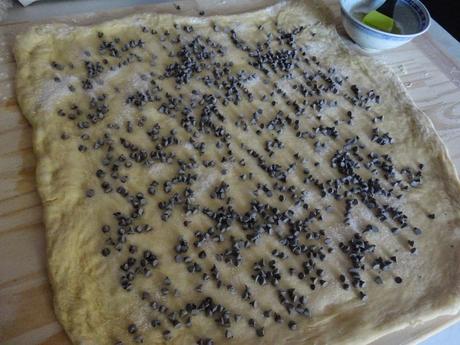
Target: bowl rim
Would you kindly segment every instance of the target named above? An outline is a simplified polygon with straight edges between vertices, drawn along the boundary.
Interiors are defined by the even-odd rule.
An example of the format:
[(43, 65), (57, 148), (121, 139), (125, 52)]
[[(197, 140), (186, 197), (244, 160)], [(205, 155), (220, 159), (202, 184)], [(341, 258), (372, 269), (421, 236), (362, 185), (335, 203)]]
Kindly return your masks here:
[(378, 34), (390, 37), (401, 38), (411, 38), (416, 37), (426, 32), (430, 28), (432, 21), (431, 15), (425, 5), (421, 1), (417, 0), (405, 0), (407, 1), (411, 1), (425, 13), (427, 17), (427, 22), (426, 26), (422, 30), (412, 34), (400, 34), (390, 33), (376, 29), (363, 23), (352, 16), (349, 11), (344, 8), (343, 2), (347, 0), (340, 0), (340, 5), (342, 13), (346, 15), (346, 17), (354, 23), (354, 24)]

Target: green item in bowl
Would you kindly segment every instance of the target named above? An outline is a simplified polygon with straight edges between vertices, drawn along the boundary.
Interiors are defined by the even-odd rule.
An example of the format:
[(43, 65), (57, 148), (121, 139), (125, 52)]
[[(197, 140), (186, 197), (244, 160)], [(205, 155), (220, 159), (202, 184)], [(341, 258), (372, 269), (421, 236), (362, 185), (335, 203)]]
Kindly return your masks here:
[(391, 18), (375, 10), (370, 12), (363, 18), (363, 22), (367, 25), (382, 31), (388, 32), (392, 32), (393, 30), (394, 24), (394, 20)]

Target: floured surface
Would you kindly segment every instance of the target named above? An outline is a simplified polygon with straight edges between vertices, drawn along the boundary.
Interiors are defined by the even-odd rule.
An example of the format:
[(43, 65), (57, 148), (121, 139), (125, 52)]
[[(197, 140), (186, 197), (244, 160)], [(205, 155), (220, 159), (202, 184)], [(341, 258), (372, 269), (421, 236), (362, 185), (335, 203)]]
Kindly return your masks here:
[[(316, 264), (324, 270), (327, 286), (310, 290), (310, 276), (301, 281), (296, 277), (305, 258), (296, 256), (277, 243), (276, 235), (263, 235), (258, 246), (242, 251), (243, 263), (237, 270), (222, 262), (217, 262), (224, 284), (218, 291), (214, 279), (204, 283), (201, 295), (193, 291), (201, 281), (201, 274), (187, 273), (185, 264), (174, 263), (174, 247), (180, 234), (190, 242), (189, 255), (208, 272), (215, 260), (213, 256), (229, 247), (229, 237), (244, 238), (246, 234), (235, 219), (222, 244), (206, 244), (207, 259), (199, 259), (192, 244), (194, 231), (205, 231), (214, 223), (201, 214), (190, 217), (191, 224), (184, 228), (182, 205), (176, 206), (167, 222), (162, 222), (158, 202), (169, 198), (173, 193), (163, 193), (162, 183), (179, 169), (176, 162), (164, 169), (134, 163), (127, 173), (129, 179), (125, 184), (131, 195), (142, 191), (148, 200), (142, 221), (155, 227), (152, 232), (128, 235), (128, 242), (138, 245), (140, 251), (130, 256), (126, 242), (119, 254), (111, 247), (111, 254), (106, 258), (99, 255), (108, 236), (117, 237), (112, 212), (129, 212), (128, 202), (114, 191), (122, 182), (106, 177), (113, 187), (112, 194), (104, 194), (95, 173), (101, 165), (107, 146), (93, 152), (92, 145), (106, 132), (110, 132), (115, 142), (122, 136), (151, 151), (156, 149), (146, 132), (157, 122), (161, 125), (160, 136), (168, 136), (170, 128), (178, 128), (177, 136), (184, 144), (190, 135), (181, 127), (181, 114), (175, 120), (156, 111), (165, 100), (150, 102), (141, 108), (126, 103), (126, 99), (144, 85), (134, 75), (154, 71), (159, 76), (171, 61), (158, 48), (161, 39), (142, 32), (141, 26), (169, 29), (171, 38), (176, 36), (171, 24), (174, 19), (182, 26), (187, 19), (148, 16), (105, 24), (97, 28), (72, 30), (70, 35), (54, 34), (56, 28), (50, 26), (41, 33), (24, 36), (18, 47), (19, 70), (18, 93), (21, 106), (36, 130), (35, 148), (39, 158), (39, 189), (45, 203), (51, 279), (55, 292), (58, 316), (75, 342), (84, 339), (98, 344), (115, 343), (116, 338), (127, 342), (140, 333), (146, 343), (161, 343), (163, 329), (170, 328), (176, 342), (189, 343), (210, 335), (218, 343), (223, 342), (224, 329), (217, 326), (212, 318), (192, 317), (192, 328), (173, 329), (165, 318), (149, 307), (149, 301), (139, 299), (140, 291), (145, 291), (175, 311), (187, 301), (197, 302), (209, 295), (234, 313), (240, 313), (246, 318), (231, 325), (235, 343), (247, 341), (276, 342), (283, 335), (286, 343), (355, 341), (366, 341), (412, 322), (456, 310), (458, 303), (458, 268), (452, 267), (458, 253), (458, 185), (455, 173), (427, 120), (405, 100), (399, 101), (401, 89), (383, 72), (367, 78), (367, 67), (330, 42), (338, 42), (333, 33), (314, 23), (321, 15), (314, 10), (311, 17), (303, 15), (304, 7), (292, 4), (288, 7), (239, 17), (210, 19), (220, 26), (233, 28), (248, 44), (263, 40), (279, 10), (278, 22), (282, 28), (289, 17), (289, 26), (308, 26), (297, 38), (297, 46), (307, 46), (306, 57), (317, 56), (321, 67), (301, 66), (310, 73), (335, 67), (340, 75), (350, 76), (336, 97), (330, 92), (325, 98), (338, 100), (338, 107), (323, 109), (321, 120), (316, 119), (317, 112), (309, 107), (299, 119), (300, 130), (310, 132), (319, 125), (330, 126), (338, 119), (339, 137), (334, 140), (322, 135), (296, 139), (296, 130), (288, 125), (279, 136), (264, 130), (259, 138), (250, 122), (257, 108), (264, 109), (258, 123), (268, 123), (279, 109), (296, 120), (292, 106), (275, 91), (276, 106), (271, 106), (272, 82), (283, 73), (265, 78), (261, 72), (249, 67), (247, 54), (233, 47), (227, 34), (213, 32), (206, 20), (193, 21), (194, 32), (188, 35), (179, 29), (185, 40), (201, 33), (228, 47), (228, 51), (222, 61), (233, 61), (232, 74), (244, 68), (257, 76), (246, 84), (255, 97), (253, 102), (242, 100), (238, 106), (218, 104), (226, 119), (223, 125), (231, 135), (231, 150), (236, 162), (227, 165), (228, 173), (222, 176), (220, 159), (228, 150), (214, 148), (215, 137), (203, 134), (200, 140), (210, 144), (203, 156), (181, 144), (164, 149), (184, 159), (194, 158), (200, 166), (193, 170), (199, 180), (190, 187), (196, 191), (196, 203), (214, 209), (226, 202), (208, 198), (218, 183), (227, 181), (234, 210), (240, 214), (247, 212), (249, 199), (254, 198), (284, 210), (291, 206), (297, 217), (304, 218), (315, 208), (321, 209), (323, 220), (309, 223), (309, 231), (324, 230), (335, 251)], [(359, 135), (366, 148), (361, 152), (364, 158), (371, 151), (390, 154), (397, 170), (407, 166), (416, 171), (419, 162), (425, 164), (422, 185), (407, 192), (400, 201), (386, 200), (391, 206), (399, 205), (409, 217), (410, 224), (400, 235), (392, 235), (388, 225), (380, 224), (361, 204), (354, 209), (349, 226), (343, 225), (344, 201), (336, 202), (332, 196), (321, 197), (313, 183), (303, 183), (305, 167), (322, 182), (340, 175), (329, 167), (332, 155), (353, 135)], [(133, 50), (145, 60), (123, 67), (118, 74), (105, 70), (97, 77), (105, 84), (83, 91), (80, 82), (75, 83), (76, 92), (67, 92), (65, 83), (56, 102), (46, 86), (57, 75), (63, 84), (75, 75), (81, 80), (87, 79), (83, 60), (98, 60), (99, 30), (107, 37), (119, 36), (123, 42), (142, 37), (146, 48)], [(350, 260), (337, 248), (340, 241), (348, 242), (354, 231), (361, 231), (369, 222), (378, 226), (381, 232), (364, 234), (369, 241), (377, 245), (375, 254), (366, 256), (367, 267), (378, 256), (389, 257), (397, 253), (398, 262), (392, 271), (381, 274), (385, 284), (377, 286), (373, 280), (376, 272), (367, 269), (363, 276), (368, 284), (364, 289), (341, 290), (338, 276), (350, 267)], [(259, 259), (270, 260), (273, 247), (285, 251), (291, 258), (277, 262), (282, 274), (279, 288), (296, 288), (297, 293), (307, 296), (312, 318), (287, 314), (272, 286), (257, 287), (251, 277), (253, 262)], [(288, 192), (283, 203), (278, 200), (280, 193), (272, 188), (274, 182), (240, 146), (241, 141), (264, 156), (264, 142), (275, 137), (284, 142), (284, 148), (276, 151), (271, 159), (285, 168), (295, 161), (297, 165), (289, 175), (287, 186), (295, 183), (297, 196), (303, 190), (307, 191), (308, 212), (294, 206)], [(127, 293), (120, 285), (120, 265), (129, 256), (138, 258), (146, 248), (158, 255), (160, 263), (150, 278), (136, 276), (133, 290)], [(104, 119), (87, 130), (79, 130), (75, 122), (55, 114), (60, 107), (70, 114), (69, 104), (74, 103), (81, 107), (84, 121), (91, 96), (106, 92), (109, 111)], [(343, 101), (343, 94), (349, 94), (352, 83), (364, 90), (374, 89), (383, 101), (367, 112)], [(177, 91), (169, 79), (158, 83), (172, 94), (182, 93), (188, 104), (193, 87), (205, 94), (217, 91), (193, 80)], [(393, 137), (395, 144), (382, 146), (368, 142), (375, 126)], [(165, 276), (169, 276), (181, 296), (160, 297), (158, 291)], [(279, 81), (291, 99), (302, 101), (303, 95), (283, 85), (302, 83), (300, 76), (297, 81)], [(240, 298), (245, 282), (259, 305), (255, 309)], [(277, 325), (272, 318), (265, 319), (259, 311), (271, 308), (283, 316), (284, 324)], [(265, 338), (257, 338), (254, 330), (247, 327), (247, 319), (252, 316), (258, 327), (265, 326)], [(261, 190), (256, 198), (252, 193), (258, 182), (273, 189), (273, 196), (269, 197)], [(75, 64), (74, 69), (57, 70), (50, 67), (50, 61)], [(153, 178), (160, 183), (154, 197), (147, 196), (147, 188)], [(247, 132), (233, 125), (241, 113), (248, 126)], [(409, 255), (407, 239), (416, 240), (417, 256)], [(218, 168), (203, 168), (202, 159), (216, 159)], [(304, 231), (300, 242), (324, 246), (323, 239), (306, 241)], [(162, 326), (152, 331), (149, 323), (154, 318), (162, 319)], [(105, 236), (99, 231), (102, 224), (111, 224), (112, 232)], [(327, 147), (316, 154), (313, 144), (318, 141), (327, 143)], [(114, 156), (130, 154), (117, 142)], [(135, 335), (128, 335), (127, 328), (133, 321), (139, 329)], [(253, 180), (240, 181), (239, 175), (254, 172)], [(424, 229), (421, 236), (413, 236), (412, 225)], [(140, 114), (147, 116), (144, 127), (136, 126)], [(232, 283), (237, 292), (234, 296), (228, 293), (225, 285)], [(350, 108), (355, 116), (350, 126), (345, 123)], [(288, 330), (289, 319), (297, 321), (297, 331)], [(380, 114), (385, 116), (382, 123), (374, 124), (370, 120)], [(133, 122), (133, 133), (125, 132), (127, 119)], [(88, 187), (96, 190), (93, 198), (84, 197)], [(362, 303), (357, 296), (361, 290), (370, 298)], [(119, 123), (121, 130), (106, 128), (107, 123)], [(87, 145), (90, 149), (83, 154), (78, 151), (78, 145)], [(158, 55), (154, 66), (150, 66), (151, 51)], [(404, 282), (398, 286), (392, 279), (400, 275)], [(51, 47), (46, 42), (49, 34), (56, 39)], [(292, 157), (297, 151), (307, 162)], [(71, 136), (68, 140), (61, 140), (62, 131)], [(89, 140), (78, 139), (84, 132), (90, 136)], [(291, 278), (286, 270), (295, 267), (295, 273)], [(359, 173), (366, 177), (367, 170), (362, 166)], [(436, 215), (434, 221), (426, 217), (429, 212)], [(196, 110), (198, 118), (203, 108), (198, 105)], [(182, 191), (184, 186), (176, 185), (173, 190)], [(82, 54), (84, 50), (90, 50), (90, 58)], [(246, 167), (237, 163), (245, 157)], [(266, 30), (256, 30), (262, 22)], [(283, 236), (288, 229), (280, 225)], [(307, 97), (310, 106), (315, 97)], [(264, 94), (269, 101), (259, 101)], [(262, 79), (271, 79), (267, 86)]]

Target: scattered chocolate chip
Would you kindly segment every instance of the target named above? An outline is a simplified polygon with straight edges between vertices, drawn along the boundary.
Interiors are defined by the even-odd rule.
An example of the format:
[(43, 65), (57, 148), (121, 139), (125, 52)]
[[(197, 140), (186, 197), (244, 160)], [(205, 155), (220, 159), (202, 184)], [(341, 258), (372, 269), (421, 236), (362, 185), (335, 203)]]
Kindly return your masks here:
[(264, 337), (265, 333), (264, 329), (262, 326), (260, 329), (259, 327), (256, 331), (256, 335), (259, 337)]
[(379, 276), (378, 276), (374, 278), (375, 283), (379, 285), (383, 284), (383, 281), (381, 277)]
[(169, 340), (171, 340), (172, 336), (171, 331), (167, 330), (166, 330), (161, 334), (163, 334), (163, 338), (168, 341)]
[(416, 227), (414, 227), (413, 230), (414, 234), (417, 235), (417, 236), (422, 234), (422, 230), (420, 228)]
[(130, 324), (128, 327), (128, 332), (131, 334), (133, 334), (137, 332), (137, 326), (134, 324)]

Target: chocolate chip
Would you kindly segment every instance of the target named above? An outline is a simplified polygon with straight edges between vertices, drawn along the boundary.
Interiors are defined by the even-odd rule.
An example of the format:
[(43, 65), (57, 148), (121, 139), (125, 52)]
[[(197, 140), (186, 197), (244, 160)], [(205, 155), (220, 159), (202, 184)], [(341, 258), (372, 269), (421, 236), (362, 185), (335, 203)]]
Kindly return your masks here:
[(274, 319), (276, 323), (281, 323), (283, 321), (281, 315), (277, 313), (274, 313)]
[(134, 324), (130, 324), (128, 327), (128, 332), (131, 334), (133, 334), (137, 332), (137, 326)]
[(414, 227), (413, 230), (414, 234), (417, 235), (417, 236), (422, 234), (422, 230), (420, 228), (416, 227)]
[(95, 195), (95, 191), (92, 189), (88, 189), (86, 192), (86, 196), (89, 198), (91, 198)]
[(107, 233), (111, 231), (111, 227), (108, 225), (104, 225), (101, 227), (101, 231), (104, 233)]
[(259, 327), (256, 331), (256, 335), (259, 337), (263, 337), (265, 334), (264, 329), (262, 326), (260, 329)]
[(166, 340), (170, 340), (172, 337), (171, 331), (167, 330), (166, 330), (161, 334), (163, 334), (163, 338)]

